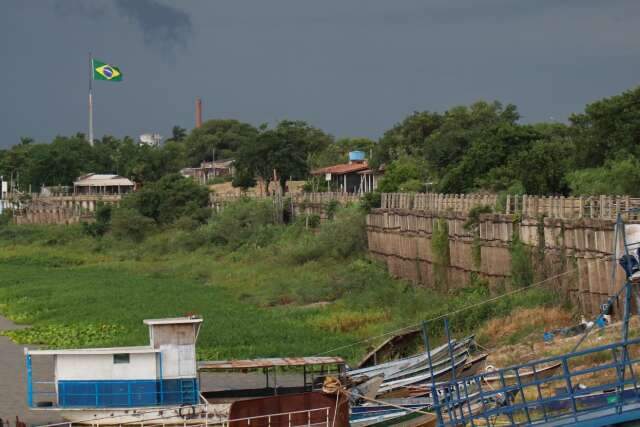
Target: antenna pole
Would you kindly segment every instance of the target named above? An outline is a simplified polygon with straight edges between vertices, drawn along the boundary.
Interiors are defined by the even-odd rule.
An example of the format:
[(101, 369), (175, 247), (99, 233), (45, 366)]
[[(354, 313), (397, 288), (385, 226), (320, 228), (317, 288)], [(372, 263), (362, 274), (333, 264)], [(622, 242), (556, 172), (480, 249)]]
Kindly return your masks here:
[(89, 86), (88, 101), (89, 123), (89, 130), (88, 141), (92, 147), (94, 143), (93, 120), (93, 104), (92, 91), (93, 69), (93, 61), (91, 51), (89, 54)]

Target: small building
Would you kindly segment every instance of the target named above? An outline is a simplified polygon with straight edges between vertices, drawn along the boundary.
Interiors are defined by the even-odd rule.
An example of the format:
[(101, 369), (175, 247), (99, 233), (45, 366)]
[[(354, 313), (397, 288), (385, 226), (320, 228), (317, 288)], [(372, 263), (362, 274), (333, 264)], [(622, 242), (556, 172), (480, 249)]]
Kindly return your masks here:
[(315, 176), (324, 176), (332, 191), (339, 191), (349, 193), (358, 193), (374, 191), (377, 187), (377, 178), (378, 172), (370, 168), (367, 161), (364, 157), (364, 153), (360, 151), (349, 152), (349, 162), (345, 164), (339, 164), (317, 169), (310, 173)]
[(192, 178), (200, 184), (205, 185), (212, 179), (216, 177), (222, 177), (233, 176), (235, 172), (234, 164), (234, 160), (230, 159), (225, 160), (217, 160), (209, 162), (202, 162), (200, 167), (192, 168), (184, 168), (180, 171), (183, 176)]
[[(30, 407), (42, 406), (41, 398), (49, 399), (48, 406), (62, 409), (69, 408), (119, 408), (191, 404), (197, 403), (199, 398), (195, 346), (202, 319), (193, 316), (188, 317), (145, 320), (144, 324), (148, 325), (150, 341), (148, 346), (104, 348), (50, 350), (33, 350), (25, 349), (28, 379), (28, 402)], [(32, 357), (53, 356), (54, 376), (53, 386), (43, 390), (44, 383), (33, 380)]]
[(125, 194), (134, 191), (135, 187), (135, 183), (128, 179), (118, 175), (110, 174), (99, 174), (91, 173), (78, 177), (77, 179), (73, 184), (73, 189), (74, 195), (114, 195)]

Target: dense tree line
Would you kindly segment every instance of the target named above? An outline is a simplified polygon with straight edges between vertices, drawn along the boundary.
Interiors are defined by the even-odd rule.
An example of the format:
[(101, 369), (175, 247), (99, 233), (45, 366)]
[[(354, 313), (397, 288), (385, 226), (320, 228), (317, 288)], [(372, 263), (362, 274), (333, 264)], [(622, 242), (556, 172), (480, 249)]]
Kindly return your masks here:
[(516, 106), (481, 101), (468, 106), (458, 106), (443, 112), (415, 112), (385, 132), (378, 142), (363, 138), (338, 139), (303, 121), (282, 121), (271, 128), (265, 125), (257, 127), (235, 120), (208, 120), (200, 127), (189, 132), (177, 126), (173, 128), (172, 136), (159, 149), (141, 145), (127, 137), (122, 139), (106, 136), (90, 147), (81, 133), (71, 137), (57, 137), (50, 143), (37, 143), (26, 137), (9, 149), (0, 150), (0, 175), (20, 182), (21, 189), (26, 191), (29, 186), (35, 191), (42, 185), (69, 185), (81, 174), (91, 172), (120, 174), (143, 184), (154, 182), (187, 166), (197, 166), (201, 161), (235, 158), (237, 171), (233, 184), (244, 188), (255, 184), (256, 177), (268, 182), (275, 180), (283, 187), (286, 179), (306, 179), (313, 168), (346, 161), (348, 152), (355, 149), (365, 151), (374, 166), (384, 168), (385, 176), (380, 185), (380, 191), (418, 191), (431, 190), (453, 193), (480, 191), (504, 191), (533, 194), (640, 194), (640, 87), (587, 105), (584, 112), (572, 115), (567, 123), (522, 124)]
[(470, 106), (455, 107), (443, 113), (416, 112), (385, 133), (374, 149), (373, 163), (388, 166), (380, 190), (385, 191), (419, 191), (428, 186), (437, 191), (452, 193), (480, 191), (508, 191), (513, 193), (544, 194), (623, 194), (640, 195), (640, 87), (619, 95), (597, 101), (587, 106), (583, 113), (571, 115), (568, 124), (554, 123), (522, 124), (516, 106), (497, 103), (477, 102)]

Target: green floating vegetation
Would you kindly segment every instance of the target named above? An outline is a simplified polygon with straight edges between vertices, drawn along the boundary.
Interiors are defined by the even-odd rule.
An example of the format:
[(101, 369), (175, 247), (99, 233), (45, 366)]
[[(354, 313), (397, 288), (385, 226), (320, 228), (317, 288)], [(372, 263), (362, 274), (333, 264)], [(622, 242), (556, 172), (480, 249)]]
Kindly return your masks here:
[[(508, 314), (515, 308), (553, 305), (557, 299), (553, 292), (533, 289), (469, 310), (457, 311), (490, 297), (489, 287), (477, 283), (465, 288), (452, 287), (448, 292), (413, 285), (390, 277), (384, 265), (367, 256), (364, 211), (356, 206), (337, 209), (333, 220), (324, 222), (316, 229), (306, 228), (304, 217), (297, 218), (289, 225), (277, 224), (265, 205), (245, 200), (217, 215), (201, 226), (158, 226), (140, 242), (116, 238), (111, 232), (97, 238), (84, 233), (81, 226), (0, 227), (0, 313), (17, 322), (32, 326), (24, 330), (3, 332), (17, 342), (62, 347), (145, 345), (149, 336), (142, 319), (197, 314), (205, 317), (198, 345), (198, 358), (203, 359), (315, 355), (340, 347), (336, 354), (354, 362), (377, 343), (361, 342), (366, 338), (453, 312), (451, 323), (456, 335), (475, 330), (487, 319)], [(428, 326), (435, 337), (442, 334), (442, 324), (440, 320)], [(444, 243), (445, 226), (439, 229)], [(355, 342), (360, 344), (342, 348)]]
[(22, 329), (2, 332), (2, 334), (7, 336), (16, 341), (25, 344), (30, 344), (47, 345), (58, 348), (71, 348), (81, 346), (86, 346), (91, 347), (110, 342), (117, 342), (119, 338), (125, 331), (124, 326), (105, 324), (67, 325), (52, 324)]

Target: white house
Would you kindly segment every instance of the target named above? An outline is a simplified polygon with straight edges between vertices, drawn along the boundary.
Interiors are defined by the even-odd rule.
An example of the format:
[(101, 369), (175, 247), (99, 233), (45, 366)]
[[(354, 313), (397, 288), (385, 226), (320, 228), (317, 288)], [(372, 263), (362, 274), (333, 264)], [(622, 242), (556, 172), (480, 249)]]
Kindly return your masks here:
[(114, 195), (125, 194), (134, 191), (135, 187), (135, 183), (128, 179), (118, 175), (110, 174), (99, 174), (91, 173), (78, 177), (73, 184), (74, 194), (77, 195)]

